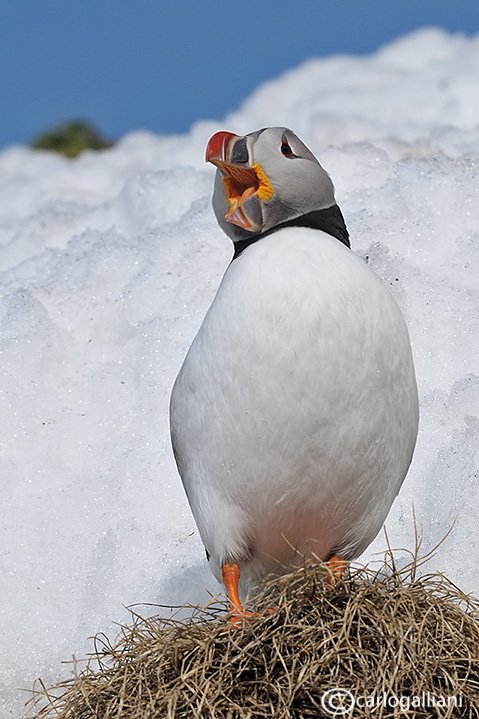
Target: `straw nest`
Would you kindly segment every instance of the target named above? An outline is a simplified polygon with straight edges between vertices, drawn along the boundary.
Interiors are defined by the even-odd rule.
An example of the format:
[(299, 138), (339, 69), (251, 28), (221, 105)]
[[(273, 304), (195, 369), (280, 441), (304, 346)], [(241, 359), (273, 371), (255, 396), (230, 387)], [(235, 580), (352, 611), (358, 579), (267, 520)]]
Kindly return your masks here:
[[(479, 602), (466, 596), (440, 574), (417, 577), (418, 558), (399, 570), (390, 552), (379, 572), (363, 568), (351, 569), (346, 577), (331, 582), (326, 570), (306, 564), (294, 573), (274, 581), (256, 605), (258, 613), (234, 623), (228, 620), (226, 604), (213, 604), (196, 610), (188, 621), (143, 618), (132, 611), (132, 625), (124, 627), (113, 645), (104, 637), (96, 637), (95, 653), (81, 670), (77, 662), (73, 678), (48, 690), (42, 684), (34, 690), (29, 716), (39, 719), (260, 719), (302, 719), (324, 717), (479, 717)], [(275, 588), (275, 609), (271, 611), (271, 588)]]

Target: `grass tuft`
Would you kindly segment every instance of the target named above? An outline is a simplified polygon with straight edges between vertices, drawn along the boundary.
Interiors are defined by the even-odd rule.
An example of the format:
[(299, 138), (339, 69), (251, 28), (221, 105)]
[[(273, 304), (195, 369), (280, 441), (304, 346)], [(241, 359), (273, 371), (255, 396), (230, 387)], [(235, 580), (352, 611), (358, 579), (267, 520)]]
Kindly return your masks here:
[[(399, 569), (390, 551), (379, 571), (352, 567), (347, 575), (329, 584), (326, 569), (307, 563), (292, 574), (272, 580), (255, 604), (258, 613), (234, 625), (229, 622), (226, 603), (196, 608), (190, 620), (143, 618), (132, 611), (132, 624), (124, 627), (113, 644), (103, 635), (96, 637), (95, 652), (82, 669), (77, 664), (72, 678), (48, 690), (40, 683), (34, 690), (30, 715), (36, 719), (240, 719), (304, 719), (333, 716), (386, 718), (395, 717), (479, 717), (479, 602), (467, 596), (441, 574), (417, 577), (420, 561), (416, 555), (408, 565)], [(269, 611), (272, 590), (275, 596), (276, 611)]]

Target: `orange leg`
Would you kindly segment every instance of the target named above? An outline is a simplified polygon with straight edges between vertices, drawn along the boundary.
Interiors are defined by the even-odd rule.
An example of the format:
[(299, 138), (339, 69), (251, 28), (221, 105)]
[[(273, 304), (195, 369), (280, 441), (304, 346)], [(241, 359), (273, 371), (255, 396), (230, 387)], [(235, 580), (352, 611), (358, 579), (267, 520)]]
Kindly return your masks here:
[[(240, 570), (238, 564), (234, 563), (230, 564), (227, 563), (222, 566), (222, 572), (223, 580), (227, 590), (231, 605), (232, 616), (230, 621), (233, 625), (236, 624), (239, 619), (246, 616), (255, 616), (256, 614), (245, 609), (239, 599), (238, 586), (240, 575)], [(275, 608), (268, 608), (267, 612), (274, 612)]]
[(229, 564), (227, 563), (222, 566), (222, 574), (224, 583), (233, 609), (243, 611), (243, 608), (239, 599), (238, 586), (240, 575), (240, 571), (239, 566), (235, 563)]
[(232, 621), (234, 622), (236, 618), (252, 614), (245, 610), (239, 598), (238, 586), (240, 575), (240, 570), (238, 564), (234, 563), (227, 563), (222, 566), (222, 573), (223, 579), (231, 604), (231, 609), (233, 613)]
[(333, 556), (326, 562), (327, 566), (331, 573), (331, 574), (328, 578), (328, 583), (330, 588), (333, 583), (334, 579), (338, 579), (342, 577), (348, 565), (347, 561), (336, 556)]

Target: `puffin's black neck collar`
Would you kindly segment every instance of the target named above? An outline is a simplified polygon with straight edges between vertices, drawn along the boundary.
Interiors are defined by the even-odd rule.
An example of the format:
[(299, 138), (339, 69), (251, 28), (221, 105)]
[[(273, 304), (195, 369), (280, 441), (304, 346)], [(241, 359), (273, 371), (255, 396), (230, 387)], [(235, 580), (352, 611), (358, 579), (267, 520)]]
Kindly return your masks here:
[(287, 221), (278, 225), (264, 233), (260, 234), (240, 240), (234, 243), (234, 253), (233, 260), (237, 258), (249, 245), (284, 228), (293, 227), (304, 227), (321, 230), (334, 237), (350, 248), (349, 234), (342, 214), (339, 206), (335, 204), (329, 208), (313, 211), (292, 220)]

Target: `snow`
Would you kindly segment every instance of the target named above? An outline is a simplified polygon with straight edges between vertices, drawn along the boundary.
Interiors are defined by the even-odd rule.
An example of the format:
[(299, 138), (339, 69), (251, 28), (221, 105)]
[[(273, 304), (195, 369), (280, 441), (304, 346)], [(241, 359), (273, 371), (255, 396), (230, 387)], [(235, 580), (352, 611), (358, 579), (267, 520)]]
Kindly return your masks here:
[[(421, 399), (421, 427), (413, 466), (386, 522), (391, 546), (414, 548), (413, 506), (426, 552), (453, 529), (426, 568), (443, 571), (466, 591), (479, 594), (478, 478), (479, 352), (479, 74), (479, 40), (428, 28), (395, 41), (372, 56), (316, 59), (259, 88), (238, 112), (221, 122), (200, 122), (185, 136), (159, 137), (142, 132), (125, 137), (116, 147), (101, 153), (86, 152), (74, 161), (16, 146), (0, 153), (0, 350), (2, 359), (0, 465), (1, 508), (0, 607), (0, 717), (20, 716), (27, 690), (39, 675), (48, 685), (72, 670), (61, 662), (91, 651), (90, 637), (101, 630), (114, 637), (117, 623), (129, 620), (124, 606), (134, 603), (202, 603), (221, 590), (211, 574), (174, 465), (168, 434), (168, 401), (173, 381), (231, 256), (231, 245), (218, 228), (210, 206), (213, 170), (202, 161), (207, 138), (220, 128), (245, 133), (266, 125), (289, 125), (312, 148), (333, 178), (355, 249), (386, 282), (402, 307), (410, 328)], [(361, 559), (369, 562), (387, 546), (382, 533)]]

